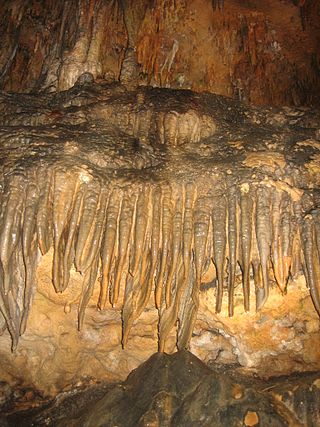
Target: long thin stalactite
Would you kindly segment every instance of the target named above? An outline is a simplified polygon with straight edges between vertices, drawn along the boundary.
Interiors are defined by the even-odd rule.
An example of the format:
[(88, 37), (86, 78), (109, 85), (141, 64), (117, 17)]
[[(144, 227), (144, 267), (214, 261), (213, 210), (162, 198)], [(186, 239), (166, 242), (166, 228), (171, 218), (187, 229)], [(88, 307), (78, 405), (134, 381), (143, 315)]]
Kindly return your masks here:
[(221, 310), (223, 299), (227, 297), (229, 316), (234, 314), (234, 299), (236, 275), (241, 274), (242, 280), (244, 310), (249, 310), (251, 282), (253, 276), (257, 309), (261, 309), (268, 299), (271, 282), (275, 281), (282, 293), (286, 292), (289, 278), (303, 269), (315, 308), (320, 315), (320, 215), (316, 209), (302, 214), (301, 201), (291, 197), (290, 192), (257, 181), (220, 186), (208, 182), (207, 189), (187, 180), (180, 182), (135, 182), (121, 186), (114, 182), (105, 182), (77, 168), (67, 168), (54, 165), (30, 168), (27, 172), (17, 169), (4, 177), (1, 196), (0, 221), (0, 308), (12, 339), (12, 349), (16, 348), (20, 336), (26, 329), (28, 316), (36, 286), (36, 267), (41, 255), (46, 254), (53, 246), (52, 278), (55, 291), (62, 292), (69, 287), (70, 269), (74, 266), (84, 279), (78, 312), (78, 329), (84, 328), (86, 308), (96, 286), (101, 286), (97, 306), (102, 310), (110, 302), (114, 307), (122, 309), (123, 323), (123, 346), (128, 341), (132, 326), (151, 300), (159, 312), (159, 348), (164, 351), (166, 338), (177, 324), (177, 344), (180, 349), (188, 346), (197, 315), (202, 278), (213, 263), (216, 273), (215, 309), (218, 314)]

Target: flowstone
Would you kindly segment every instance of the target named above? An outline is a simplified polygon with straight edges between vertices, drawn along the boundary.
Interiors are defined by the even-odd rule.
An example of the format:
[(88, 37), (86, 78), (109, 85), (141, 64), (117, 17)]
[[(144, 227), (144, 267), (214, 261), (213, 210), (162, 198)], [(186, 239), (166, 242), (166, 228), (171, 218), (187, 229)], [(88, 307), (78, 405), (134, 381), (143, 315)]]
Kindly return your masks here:
[[(53, 287), (57, 294), (67, 292), (72, 298), (66, 301), (65, 311), (69, 312), (74, 304), (78, 304), (78, 329), (86, 329), (86, 308), (94, 296), (99, 311), (112, 307), (122, 318), (122, 345), (129, 343), (132, 327), (151, 305), (158, 314), (158, 322), (151, 325), (159, 336), (159, 351), (165, 351), (169, 337), (176, 332), (176, 344), (179, 349), (189, 348), (198, 312), (201, 290), (211, 289), (216, 315), (227, 307), (229, 317), (235, 316), (240, 300), (245, 312), (262, 309), (276, 287), (285, 299), (292, 282), (303, 270), (315, 310), (320, 314), (320, 256), (319, 175), (320, 166), (319, 111), (304, 109), (250, 108), (220, 96), (145, 87), (128, 90), (123, 85), (99, 83), (84, 79), (68, 91), (44, 95), (1, 94), (0, 101), (0, 167), (1, 200), (0, 215), (0, 307), (2, 315), (2, 329), (10, 332), (13, 350), (17, 349), (19, 338), (28, 328), (28, 319), (36, 289), (37, 266), (50, 257)], [(53, 295), (44, 281), (37, 286), (42, 295)], [(82, 288), (73, 287), (73, 275), (81, 276)]]

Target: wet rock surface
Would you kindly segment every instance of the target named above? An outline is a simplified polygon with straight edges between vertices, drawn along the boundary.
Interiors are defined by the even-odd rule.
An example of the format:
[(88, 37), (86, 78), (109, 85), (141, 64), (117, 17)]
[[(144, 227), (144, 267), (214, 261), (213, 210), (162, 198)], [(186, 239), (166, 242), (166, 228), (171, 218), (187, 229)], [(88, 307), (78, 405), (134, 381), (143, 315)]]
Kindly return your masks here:
[[(319, 187), (319, 111), (302, 108), (252, 108), (220, 96), (145, 87), (129, 89), (119, 84), (97, 83), (90, 79), (77, 84), (67, 92), (37, 95), (2, 93), (0, 103), (1, 208), (0, 217), (1, 254), (1, 322), (4, 360), (3, 377), (11, 383), (17, 378), (53, 395), (67, 383), (76, 384), (79, 379), (101, 376), (110, 380), (120, 380), (156, 350), (172, 351), (189, 347), (208, 362), (216, 359), (259, 371), (264, 376), (319, 368), (319, 353), (315, 344), (319, 335), (319, 279), (320, 275), (318, 191)], [(308, 286), (300, 278), (303, 271)], [(10, 354), (10, 339), (15, 353)], [(281, 363), (275, 362), (280, 351)]]
[(218, 365), (211, 369), (189, 352), (182, 351), (171, 355), (156, 353), (130, 374), (126, 381), (115, 385), (98, 385), (82, 390), (78, 389), (58, 395), (54, 401), (38, 402), (38, 408), (23, 411), (17, 398), (15, 412), (13, 403), (1, 406), (4, 414), (3, 425), (40, 426), (135, 426), (219, 426), (223, 425), (234, 426), (242, 425), (247, 426), (261, 425), (280, 426), (318, 426), (320, 419), (320, 400), (319, 373), (314, 373), (277, 378), (264, 382), (253, 377), (243, 376), (237, 372), (237, 368)]

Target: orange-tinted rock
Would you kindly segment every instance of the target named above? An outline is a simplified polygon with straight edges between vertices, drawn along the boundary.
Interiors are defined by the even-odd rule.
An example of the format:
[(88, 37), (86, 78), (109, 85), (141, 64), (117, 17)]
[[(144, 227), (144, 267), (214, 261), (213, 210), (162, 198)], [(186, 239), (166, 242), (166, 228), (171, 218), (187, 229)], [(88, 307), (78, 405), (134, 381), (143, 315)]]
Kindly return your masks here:
[(300, 2), (275, 0), (244, 2), (226, 0), (223, 7), (215, 7), (215, 3), (207, 0), (193, 0), (119, 1), (103, 3), (93, 0), (86, 2), (80, 0), (47, 2), (45, 6), (35, 0), (27, 3), (21, 0), (2, 2), (0, 7), (1, 25), (0, 34), (2, 42), (0, 49), (0, 88), (7, 90), (24, 91), (41, 88), (63, 90), (71, 87), (82, 73), (89, 72), (97, 79), (120, 79), (124, 82), (131, 76), (137, 83), (149, 83), (156, 86), (192, 89), (196, 91), (207, 91), (225, 95), (255, 104), (285, 105), (319, 103), (320, 78), (319, 73), (320, 49), (320, 3), (316, 0), (310, 0), (299, 7)]
[(259, 418), (257, 413), (252, 411), (247, 411), (247, 412), (244, 419), (244, 425), (247, 426), (253, 426), (258, 425), (259, 421)]
[[(128, 342), (124, 349), (121, 345), (122, 331), (121, 311), (110, 306), (100, 312), (96, 308), (99, 286), (95, 287), (95, 291), (86, 310), (84, 326), (80, 333), (77, 329), (77, 306), (81, 288), (80, 273), (72, 272), (70, 287), (62, 294), (55, 294), (51, 281), (51, 254), (43, 258), (38, 271), (39, 284), (31, 310), (26, 332), (20, 339), (19, 346), (13, 354), (10, 350), (10, 335), (6, 332), (0, 337), (1, 379), (9, 383), (35, 387), (47, 394), (53, 395), (62, 390), (71, 388), (78, 384), (102, 380), (112, 381), (123, 380), (135, 368), (158, 349), (157, 325), (158, 315), (152, 300), (142, 315), (135, 323), (130, 333)], [(225, 303), (222, 314), (218, 316), (214, 313), (214, 288), (201, 292), (198, 318), (191, 342), (191, 351), (210, 366), (214, 364), (234, 364), (242, 367), (243, 372), (256, 372), (260, 375), (266, 377), (298, 371), (310, 371), (320, 369), (320, 352), (318, 344), (320, 337), (319, 321), (304, 283), (297, 282), (290, 285), (288, 294), (285, 298), (274, 288), (271, 293), (270, 300), (259, 314), (252, 312), (245, 314), (239, 297), (235, 307), (235, 314), (233, 318), (227, 317), (227, 308)], [(176, 338), (174, 330), (167, 340), (165, 351), (175, 352)], [(233, 392), (235, 400), (242, 391), (235, 388)]]

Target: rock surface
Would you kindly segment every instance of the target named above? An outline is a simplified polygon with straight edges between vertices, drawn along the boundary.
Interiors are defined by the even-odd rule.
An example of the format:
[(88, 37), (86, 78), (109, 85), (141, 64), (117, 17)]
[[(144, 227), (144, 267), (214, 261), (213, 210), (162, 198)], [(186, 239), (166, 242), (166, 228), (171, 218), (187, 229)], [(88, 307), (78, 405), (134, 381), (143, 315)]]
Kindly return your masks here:
[[(88, 402), (100, 399), (109, 386), (95, 387), (89, 398), (87, 387), (100, 381), (120, 381), (158, 349), (172, 354), (177, 349), (191, 349), (208, 367), (184, 352), (171, 356), (156, 354), (124, 383), (110, 390), (105, 399), (93, 407), (93, 424), (106, 418), (105, 408), (116, 405), (107, 423), (146, 425), (213, 425), (212, 418), (226, 425), (318, 425), (319, 378), (310, 376), (305, 385), (290, 379), (287, 385), (275, 383), (260, 385), (251, 379), (320, 370), (320, 111), (303, 106), (320, 104), (320, 4), (318, 0), (215, 1), (193, 0), (36, 1), (6, 0), (0, 3), (0, 112), (0, 405), (14, 425), (22, 423), (13, 412), (50, 405), (41, 422), (50, 422), (52, 410), (63, 425), (64, 410), (77, 423), (83, 414), (90, 425), (90, 410), (79, 414)], [(208, 369), (230, 366), (239, 378)], [(288, 105), (282, 108), (252, 108), (248, 104)], [(130, 402), (136, 409), (129, 414), (122, 412)], [(48, 400), (62, 391), (52, 407)], [(154, 370), (162, 374), (154, 379)]]
[(251, 376), (242, 376), (237, 370), (219, 369), (215, 367), (210, 369), (191, 353), (182, 351), (171, 355), (156, 353), (131, 373), (125, 382), (111, 386), (97, 386), (84, 390), (77, 390), (59, 395), (55, 400), (28, 412), (21, 411), (10, 415), (9, 405), (5, 412), (7, 425), (35, 426), (117, 426), (122, 427), (141, 426), (185, 426), (253, 426), (258, 425), (279, 426), (317, 426), (320, 421), (320, 380), (319, 373), (279, 378), (264, 382)]
[(320, 26), (319, 21), (320, 6), (317, 0), (300, 1), (296, 0), (273, 0), (242, 2), (235, 0), (218, 1), (200, 0), (159, 0), (153, 1), (133, 0), (105, 2), (94, 0), (48, 1), (45, 5), (38, 1), (1, 1), (0, 10), (0, 35), (2, 42), (0, 48), (0, 89), (13, 91), (64, 90), (72, 87), (82, 74), (91, 73), (95, 79), (113, 80), (128, 84), (150, 84), (154, 86), (188, 89), (217, 93), (255, 104), (274, 105), (295, 105), (319, 103)]
[[(309, 109), (257, 109), (214, 95), (142, 87), (129, 90), (121, 85), (92, 82), (90, 78), (66, 92), (46, 95), (1, 94), (1, 175), (4, 201), (1, 206), (2, 265), (1, 300), (1, 329), (6, 330), (1, 337), (1, 377), (12, 385), (22, 384), (52, 395), (68, 387), (98, 379), (120, 380), (159, 348), (168, 352), (187, 347), (207, 363), (233, 364), (266, 376), (319, 369), (319, 262), (317, 240), (318, 232), (319, 144), (318, 139), (319, 111)], [(106, 231), (114, 233), (115, 253), (108, 266), (103, 237)], [(128, 239), (124, 258), (119, 262), (120, 223), (123, 235)], [(151, 256), (151, 235), (156, 236), (159, 229), (163, 238)], [(166, 221), (166, 227), (157, 227), (157, 202)], [(121, 204), (120, 218), (112, 223), (113, 207)], [(303, 268), (302, 252), (307, 263), (304, 267), (309, 289), (301, 275)], [(229, 251), (235, 236), (239, 243), (235, 253)], [(111, 201), (104, 218), (107, 194)], [(182, 223), (184, 231), (183, 245), (180, 240)], [(128, 206), (131, 210), (131, 220), (127, 218)], [(16, 348), (13, 354), (10, 350), (11, 342)], [(225, 204), (232, 199), (235, 205)]]

